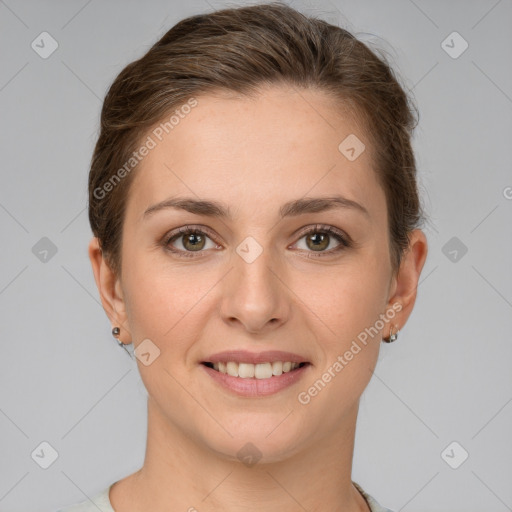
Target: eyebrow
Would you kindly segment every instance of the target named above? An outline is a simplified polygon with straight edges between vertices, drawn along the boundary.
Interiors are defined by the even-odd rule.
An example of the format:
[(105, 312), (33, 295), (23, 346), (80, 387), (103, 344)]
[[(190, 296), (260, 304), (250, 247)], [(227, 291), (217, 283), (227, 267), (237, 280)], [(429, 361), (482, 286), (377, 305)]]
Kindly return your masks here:
[[(302, 198), (285, 203), (280, 209), (279, 213), (281, 218), (297, 216), (302, 214), (322, 212), (334, 209), (350, 209), (360, 212), (370, 220), (370, 215), (367, 209), (362, 205), (350, 199), (338, 195), (336, 196), (313, 198)], [(229, 208), (217, 201), (203, 200), (187, 197), (180, 198), (170, 198), (151, 206), (144, 211), (143, 218), (146, 219), (158, 211), (169, 209), (175, 209), (184, 210), (197, 215), (202, 215), (232, 220), (232, 216)]]

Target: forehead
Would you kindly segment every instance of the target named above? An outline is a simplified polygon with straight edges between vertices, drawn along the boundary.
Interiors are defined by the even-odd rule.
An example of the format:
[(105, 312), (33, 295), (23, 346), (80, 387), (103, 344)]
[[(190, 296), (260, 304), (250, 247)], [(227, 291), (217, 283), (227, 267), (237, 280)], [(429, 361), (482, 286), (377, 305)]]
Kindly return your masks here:
[[(260, 89), (261, 93), (254, 97), (241, 97), (225, 92), (196, 96), (197, 105), (174, 119), (174, 124), (165, 125), (171, 116), (166, 117), (146, 134), (154, 141), (154, 146), (137, 166), (129, 196), (127, 210), (134, 210), (140, 215), (149, 205), (172, 196), (182, 195), (221, 199), (226, 204), (233, 205), (234, 211), (260, 211), (262, 207), (277, 209), (272, 203), (281, 203), (307, 195), (314, 196), (338, 193), (362, 203), (377, 216), (380, 208), (385, 208), (385, 201), (372, 168), (371, 148), (365, 134), (355, 120), (337, 103), (323, 92), (309, 89), (297, 89), (287, 86), (273, 86)], [(365, 148), (356, 159), (348, 159), (345, 152), (347, 143), (340, 145), (344, 140), (364, 142)], [(356, 146), (356, 152), (361, 151), (362, 146)]]

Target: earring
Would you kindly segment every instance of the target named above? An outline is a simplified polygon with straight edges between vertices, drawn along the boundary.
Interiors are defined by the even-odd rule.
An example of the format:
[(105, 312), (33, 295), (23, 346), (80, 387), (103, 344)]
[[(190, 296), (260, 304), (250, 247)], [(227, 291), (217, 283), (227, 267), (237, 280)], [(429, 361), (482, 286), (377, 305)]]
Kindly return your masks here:
[(132, 359), (133, 359), (133, 356), (132, 355), (126, 347), (124, 343), (120, 340), (118, 339), (117, 338), (120, 334), (120, 328), (116, 326), (112, 328), (112, 334), (114, 338), (116, 338), (119, 346), (123, 348)]
[(390, 343), (396, 341), (399, 331), (398, 329), (394, 334), (393, 331), (393, 325), (390, 329), (390, 334), (388, 338), (383, 338), (383, 341), (387, 343)]

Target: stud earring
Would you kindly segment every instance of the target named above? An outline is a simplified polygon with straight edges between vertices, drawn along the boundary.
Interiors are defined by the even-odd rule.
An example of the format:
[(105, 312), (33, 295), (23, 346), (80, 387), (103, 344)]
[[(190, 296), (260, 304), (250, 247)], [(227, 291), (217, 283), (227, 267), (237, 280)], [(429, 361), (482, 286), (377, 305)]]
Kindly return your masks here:
[(119, 346), (123, 348), (132, 359), (133, 359), (133, 356), (126, 347), (124, 343), (119, 339), (117, 339), (117, 338), (120, 334), (120, 328), (116, 326), (112, 328), (112, 333), (113, 337), (117, 340)]
[(387, 343), (390, 343), (396, 341), (399, 331), (398, 329), (394, 334), (393, 331), (393, 325), (390, 329), (390, 334), (388, 338), (383, 338), (383, 341)]

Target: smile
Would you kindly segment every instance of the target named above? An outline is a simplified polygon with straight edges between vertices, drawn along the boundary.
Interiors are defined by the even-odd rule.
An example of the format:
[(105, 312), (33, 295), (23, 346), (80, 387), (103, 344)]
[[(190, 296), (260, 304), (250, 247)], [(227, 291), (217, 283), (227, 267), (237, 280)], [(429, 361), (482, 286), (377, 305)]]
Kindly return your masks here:
[(205, 365), (223, 374), (244, 379), (252, 378), (261, 379), (269, 379), (297, 369), (309, 364), (304, 362), (300, 363), (287, 361), (281, 361), (267, 362), (255, 364), (249, 363), (239, 363), (232, 360), (227, 362), (218, 362), (214, 363), (208, 362), (202, 363)]
[(270, 362), (248, 363), (231, 361), (221, 362), (223, 361), (209, 362), (205, 361), (199, 365), (213, 381), (223, 389), (238, 396), (250, 398), (261, 397), (275, 394), (297, 383), (309, 370), (312, 365), (308, 362), (274, 361)]

